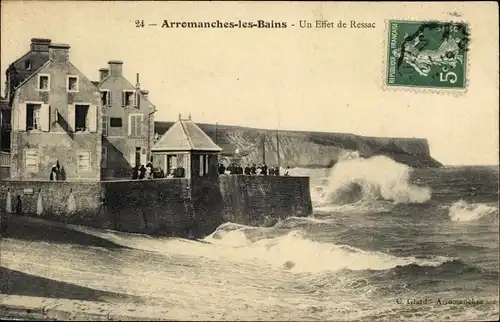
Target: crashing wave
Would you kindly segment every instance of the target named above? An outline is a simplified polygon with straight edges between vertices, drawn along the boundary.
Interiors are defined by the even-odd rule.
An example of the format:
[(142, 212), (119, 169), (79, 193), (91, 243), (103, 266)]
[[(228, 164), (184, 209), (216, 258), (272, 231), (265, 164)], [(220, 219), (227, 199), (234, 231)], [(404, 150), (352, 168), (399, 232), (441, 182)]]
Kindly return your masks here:
[(450, 259), (438, 257), (425, 259), (419, 259), (411, 256), (405, 257), (398, 257), (387, 253), (363, 250), (352, 246), (318, 242), (307, 239), (301, 231), (293, 230), (282, 236), (263, 238), (253, 241), (247, 235), (251, 235), (256, 230), (249, 230), (244, 227), (237, 228), (226, 225), (203, 240), (214, 244), (239, 249), (238, 256), (244, 256), (248, 259), (264, 260), (277, 268), (297, 272), (309, 272), (336, 271), (344, 269), (353, 270), (384, 270), (412, 264), (427, 266), (438, 266)]
[(463, 200), (459, 200), (450, 206), (448, 215), (452, 221), (465, 222), (474, 221), (489, 215), (498, 214), (498, 209), (495, 207), (486, 205), (481, 203), (475, 204), (470, 204)]
[(336, 204), (347, 204), (361, 201), (372, 200), (383, 200), (392, 201), (396, 203), (426, 203), (431, 197), (431, 192), (430, 188), (412, 184), (410, 182), (411, 168), (403, 164), (398, 163), (388, 157), (382, 156), (375, 156), (367, 159), (361, 158), (356, 154), (349, 154), (341, 159), (331, 170), (328, 180), (329, 184), (324, 189), (322, 197), (323, 202), (328, 202)]

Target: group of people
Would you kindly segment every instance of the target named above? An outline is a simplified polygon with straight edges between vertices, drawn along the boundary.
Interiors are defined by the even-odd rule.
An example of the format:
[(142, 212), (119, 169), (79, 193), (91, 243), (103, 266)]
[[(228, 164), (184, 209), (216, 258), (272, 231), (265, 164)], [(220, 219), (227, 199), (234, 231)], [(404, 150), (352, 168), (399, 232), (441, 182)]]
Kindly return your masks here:
[(139, 166), (135, 166), (132, 170), (132, 180), (141, 179), (165, 178), (164, 177), (166, 176), (161, 168), (154, 168), (151, 162), (150, 162), (145, 166), (143, 165)]
[[(280, 168), (277, 166), (273, 166), (269, 167), (265, 164), (260, 164), (258, 165), (254, 164), (243, 167), (240, 165), (235, 163), (229, 164), (226, 168), (223, 164), (219, 163), (218, 167), (218, 171), (219, 175), (225, 174), (248, 175), (259, 175), (280, 176)], [(289, 175), (289, 167), (288, 166), (284, 173), (285, 177)]]
[[(235, 163), (229, 164), (226, 168), (222, 163), (218, 163), (218, 171), (219, 175), (247, 175), (280, 176), (280, 168), (277, 166), (273, 166), (269, 167), (265, 164), (260, 164), (258, 165), (254, 164), (243, 167), (240, 165)], [(136, 180), (162, 178), (181, 178), (185, 177), (185, 169), (182, 167), (173, 168), (168, 174), (165, 174), (162, 168), (155, 168), (150, 161), (147, 165), (135, 166), (132, 171), (132, 179)], [(283, 175), (285, 176), (289, 176), (289, 167), (287, 167)]]
[(166, 174), (161, 167), (157, 168), (153, 167), (152, 163), (150, 162), (145, 166), (143, 165), (139, 166), (135, 166), (132, 170), (132, 179), (135, 180), (163, 178), (183, 178), (185, 175), (185, 170), (182, 166), (174, 169), (172, 169), (170, 173)]
[(61, 167), (58, 160), (55, 165), (51, 168), (50, 177), (50, 181), (65, 181), (66, 179), (66, 173), (64, 167), (65, 166)]

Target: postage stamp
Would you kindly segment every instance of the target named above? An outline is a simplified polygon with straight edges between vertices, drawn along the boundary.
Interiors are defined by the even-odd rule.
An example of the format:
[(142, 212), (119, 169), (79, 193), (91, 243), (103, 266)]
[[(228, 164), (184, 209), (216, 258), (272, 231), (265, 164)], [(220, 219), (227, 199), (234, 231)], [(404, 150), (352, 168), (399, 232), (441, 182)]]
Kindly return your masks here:
[(466, 85), (467, 61), (467, 54), (469, 39), (469, 29), (467, 24), (462, 22), (414, 21), (405, 21), (389, 20), (388, 25), (388, 31), (386, 73), (385, 82), (387, 86), (396, 87), (414, 87), (444, 89), (465, 89)]

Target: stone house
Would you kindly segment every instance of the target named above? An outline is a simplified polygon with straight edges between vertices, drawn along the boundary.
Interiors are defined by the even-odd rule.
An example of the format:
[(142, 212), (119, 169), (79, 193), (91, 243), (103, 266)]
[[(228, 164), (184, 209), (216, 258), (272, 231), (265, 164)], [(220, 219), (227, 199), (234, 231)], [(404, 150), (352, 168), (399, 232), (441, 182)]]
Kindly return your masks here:
[[(11, 161), (10, 178), (16, 180), (49, 180), (51, 168), (57, 161), (64, 169), (66, 180), (100, 180), (101, 145), (102, 145), (100, 124), (97, 119), (101, 114), (101, 106), (100, 94), (97, 87), (71, 63), (69, 53), (70, 46), (65, 44), (51, 44), (41, 46), (44, 54), (48, 46), (48, 60), (18, 84), (8, 90), (11, 113)], [(20, 60), (21, 66), (29, 67)], [(33, 60), (31, 70), (36, 67)]]
[(130, 178), (133, 167), (137, 165), (146, 165), (150, 157), (150, 152), (154, 138), (154, 119), (155, 107), (148, 99), (148, 91), (140, 88), (139, 77), (138, 73), (135, 86), (123, 76), (123, 65), (121, 61), (112, 60), (108, 62), (108, 68), (99, 69), (99, 81), (97, 85), (99, 89), (102, 108), (101, 122), (102, 126), (102, 178)]
[(5, 87), (5, 97), (2, 97), (0, 103), (0, 178), (6, 179), (10, 177), (10, 167), (11, 129), (11, 104), (14, 94), (15, 88), (31, 75), (49, 60), (49, 47), (51, 39), (32, 38), (29, 51), (24, 54), (10, 64), (5, 73), (6, 78)]

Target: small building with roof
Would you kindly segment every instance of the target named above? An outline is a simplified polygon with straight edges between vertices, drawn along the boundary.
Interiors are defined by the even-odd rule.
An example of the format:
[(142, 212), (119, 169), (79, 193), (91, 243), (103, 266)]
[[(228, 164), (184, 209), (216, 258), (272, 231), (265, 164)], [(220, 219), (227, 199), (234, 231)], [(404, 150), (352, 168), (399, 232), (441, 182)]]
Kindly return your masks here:
[(218, 175), (217, 167), (218, 163), (218, 157), (222, 150), (198, 125), (191, 120), (191, 117), (183, 120), (179, 114), (179, 119), (163, 134), (152, 148), (152, 160), (154, 168), (162, 168), (165, 174), (178, 173), (176, 169), (180, 168), (184, 169), (183, 175), (178, 175), (186, 178), (213, 177)]

